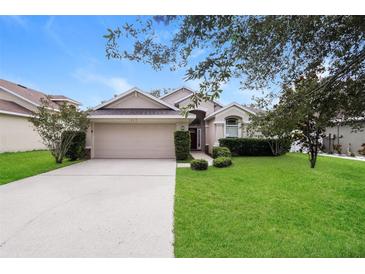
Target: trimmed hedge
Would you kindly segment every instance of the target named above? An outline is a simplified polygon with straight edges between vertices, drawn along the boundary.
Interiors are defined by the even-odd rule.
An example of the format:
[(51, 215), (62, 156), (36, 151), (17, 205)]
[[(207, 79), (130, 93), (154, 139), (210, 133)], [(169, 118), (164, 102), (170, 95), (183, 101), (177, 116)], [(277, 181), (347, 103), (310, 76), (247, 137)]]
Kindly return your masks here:
[(191, 168), (191, 169), (196, 170), (207, 170), (208, 168), (208, 162), (206, 160), (200, 159), (195, 159), (190, 162)]
[[(68, 158), (72, 161), (74, 161), (78, 159), (81, 159), (85, 158), (86, 154), (85, 148), (86, 144), (86, 133), (84, 132), (78, 132), (72, 140), (71, 144), (68, 150), (65, 155)], [(63, 134), (71, 134), (67, 132)]]
[(220, 157), (231, 157), (231, 150), (230, 152), (229, 148), (225, 147), (213, 147), (213, 153), (212, 155), (214, 159)]
[(179, 160), (186, 160), (189, 158), (190, 152), (190, 132), (188, 131), (175, 131), (174, 136), (175, 149), (176, 159)]
[(233, 156), (269, 156), (280, 155), (284, 154), (290, 150), (290, 146), (291, 144), (290, 140), (280, 140), (279, 144), (279, 148), (276, 150), (273, 149), (273, 144), (277, 141), (273, 139), (242, 138), (223, 138), (219, 140), (220, 146), (229, 148)]
[(215, 167), (222, 168), (230, 166), (232, 163), (232, 161), (230, 157), (219, 157), (215, 159), (214, 158), (213, 164)]

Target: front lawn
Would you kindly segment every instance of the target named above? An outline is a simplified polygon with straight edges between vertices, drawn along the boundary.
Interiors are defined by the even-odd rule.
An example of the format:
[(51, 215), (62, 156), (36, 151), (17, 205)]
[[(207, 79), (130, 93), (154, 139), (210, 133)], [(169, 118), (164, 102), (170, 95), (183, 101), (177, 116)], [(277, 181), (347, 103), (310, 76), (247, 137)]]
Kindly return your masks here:
[(365, 162), (323, 157), (319, 157), (316, 169), (309, 169), (307, 156), (302, 154), (289, 154), (280, 157), (239, 157), (233, 158), (234, 165), (229, 168), (221, 169), (210, 167), (208, 171), (194, 171), (184, 168), (177, 169), (175, 205), (175, 257), (365, 257)]
[(68, 160), (64, 160), (63, 164), (57, 164), (54, 159), (51, 155), (49, 151), (30, 151), (26, 152), (0, 153), (0, 185), (4, 184), (27, 177), (46, 172), (51, 170), (70, 165), (77, 162), (77, 161), (72, 162)]

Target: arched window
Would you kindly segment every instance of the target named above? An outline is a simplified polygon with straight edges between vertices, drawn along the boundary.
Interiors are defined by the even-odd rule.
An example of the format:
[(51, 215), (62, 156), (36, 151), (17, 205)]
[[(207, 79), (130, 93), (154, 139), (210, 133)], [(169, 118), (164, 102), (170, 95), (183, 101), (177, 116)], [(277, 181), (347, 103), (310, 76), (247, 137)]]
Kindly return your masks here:
[(239, 137), (239, 133), (238, 135), (239, 130), (238, 120), (237, 118), (227, 118), (226, 121), (226, 137)]

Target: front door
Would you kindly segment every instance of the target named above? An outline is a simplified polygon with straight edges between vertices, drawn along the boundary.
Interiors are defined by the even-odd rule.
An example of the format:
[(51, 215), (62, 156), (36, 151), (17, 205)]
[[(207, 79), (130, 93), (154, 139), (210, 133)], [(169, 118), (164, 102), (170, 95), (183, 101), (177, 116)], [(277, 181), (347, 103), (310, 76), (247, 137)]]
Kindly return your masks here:
[(196, 150), (197, 148), (197, 129), (195, 128), (191, 128), (189, 129), (191, 141), (191, 148), (192, 150)]

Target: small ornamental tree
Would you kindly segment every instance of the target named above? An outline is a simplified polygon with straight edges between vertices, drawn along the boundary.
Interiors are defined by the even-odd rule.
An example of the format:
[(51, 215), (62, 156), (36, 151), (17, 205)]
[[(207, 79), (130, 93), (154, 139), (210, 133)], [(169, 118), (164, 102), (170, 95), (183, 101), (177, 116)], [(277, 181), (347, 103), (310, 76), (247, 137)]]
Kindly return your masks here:
[(86, 132), (89, 125), (89, 121), (87, 117), (87, 112), (80, 111), (74, 106), (65, 104), (61, 105), (58, 110), (50, 108), (48, 100), (42, 100), (42, 105), (38, 107), (37, 112), (30, 119), (34, 126), (36, 131), (38, 132), (47, 148), (48, 148), (55, 159), (56, 163), (62, 163), (63, 159), (71, 144), (75, 136), (80, 132)]
[(279, 102), (272, 109), (261, 115), (254, 118), (251, 126), (261, 131), (264, 135), (272, 137), (278, 137), (282, 139), (289, 138), (300, 143), (302, 147), (307, 149), (311, 168), (315, 168), (318, 153), (322, 145), (321, 141), (325, 134), (325, 128), (331, 126), (334, 120), (340, 112), (336, 111), (340, 108), (336, 102), (319, 91), (313, 94), (313, 90), (322, 83), (315, 74), (308, 78), (300, 78), (293, 87), (284, 87)]

